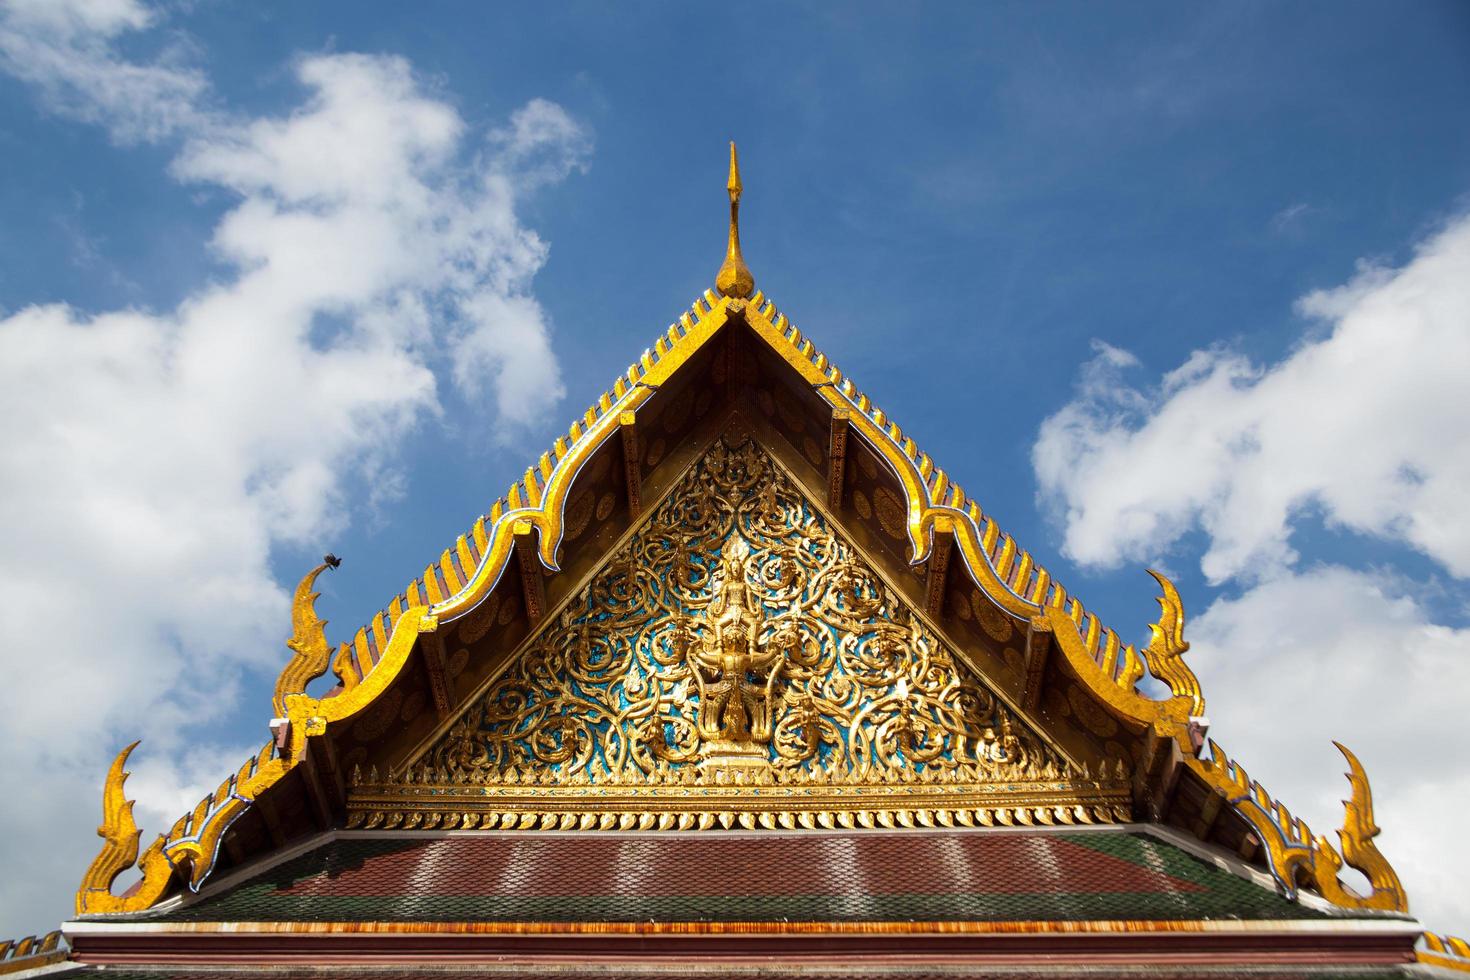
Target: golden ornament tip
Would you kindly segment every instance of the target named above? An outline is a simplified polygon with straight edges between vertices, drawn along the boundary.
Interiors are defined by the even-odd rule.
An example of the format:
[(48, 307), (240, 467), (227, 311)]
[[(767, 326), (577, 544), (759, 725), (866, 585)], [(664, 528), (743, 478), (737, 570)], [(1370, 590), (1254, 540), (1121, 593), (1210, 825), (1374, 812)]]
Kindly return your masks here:
[(742, 189), (742, 185), (740, 179), (736, 144), (732, 141), (730, 145), (730, 163), (727, 190), (732, 203), (738, 202)]
[(741, 254), (739, 239), (738, 218), (739, 201), (743, 188), (739, 173), (736, 145), (732, 140), (730, 147), (730, 167), (727, 187), (730, 203), (730, 218), (727, 255), (717, 274), (715, 285), (721, 294), (728, 297), (744, 299), (754, 292), (754, 279)]

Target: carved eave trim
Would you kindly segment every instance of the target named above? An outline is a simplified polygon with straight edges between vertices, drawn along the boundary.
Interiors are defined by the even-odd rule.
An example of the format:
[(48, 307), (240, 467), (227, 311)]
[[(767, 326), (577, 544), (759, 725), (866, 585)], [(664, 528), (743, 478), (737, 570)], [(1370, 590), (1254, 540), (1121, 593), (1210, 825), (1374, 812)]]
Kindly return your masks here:
[(1133, 818), (1127, 781), (1111, 780), (1063, 780), (1012, 784), (927, 782), (908, 785), (825, 785), (819, 782), (762, 785), (758, 796), (751, 785), (713, 782), (680, 786), (647, 785), (547, 786), (498, 785), (480, 786), (418, 782), (356, 787), (350, 794), (346, 829), (662, 830), (757, 829), (771, 830), (944, 827), (1055, 826), (1125, 823)]
[(1422, 937), (1422, 947), (1416, 951), (1417, 962), (1430, 966), (1461, 973), (1470, 973), (1470, 943), (1460, 937), (1438, 934), (1426, 931)]
[(55, 930), (40, 936), (29, 936), (16, 940), (0, 940), (0, 974), (16, 974), (26, 971), (32, 971), (63, 962), (68, 957), (68, 950), (61, 946), (62, 930)]
[(834, 409), (831, 414), (828, 447), (828, 488), (827, 507), (834, 512), (841, 509), (845, 493), (847, 440), (849, 411), (845, 409)]

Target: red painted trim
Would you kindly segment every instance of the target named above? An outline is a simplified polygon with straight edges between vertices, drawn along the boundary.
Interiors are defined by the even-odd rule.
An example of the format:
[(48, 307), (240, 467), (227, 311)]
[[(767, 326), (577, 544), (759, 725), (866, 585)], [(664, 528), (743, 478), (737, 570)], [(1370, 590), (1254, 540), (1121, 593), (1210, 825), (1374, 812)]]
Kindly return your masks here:
[(1036, 962), (1039, 956), (1054, 964), (1225, 965), (1388, 965), (1414, 962), (1415, 930), (1226, 931), (1196, 923), (1139, 922), (1135, 923), (803, 923), (738, 924), (704, 923), (613, 924), (471, 923), (302, 923), (299, 931), (280, 930), (280, 924), (198, 924), (187, 931), (77, 932), (70, 936), (75, 959), (84, 964), (412, 965), (463, 964), (490, 960), (543, 965), (695, 960), (733, 963), (767, 961), (772, 957), (813, 966), (841, 965), (856, 957), (875, 963), (1012, 965)]

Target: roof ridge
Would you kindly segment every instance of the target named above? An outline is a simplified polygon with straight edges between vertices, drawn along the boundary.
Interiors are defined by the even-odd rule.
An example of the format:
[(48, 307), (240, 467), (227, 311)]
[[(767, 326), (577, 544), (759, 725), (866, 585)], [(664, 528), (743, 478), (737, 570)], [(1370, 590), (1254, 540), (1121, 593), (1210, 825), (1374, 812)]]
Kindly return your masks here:
[(483, 514), (415, 578), (349, 640), (341, 643), (331, 666), (344, 691), (356, 686), (377, 664), (402, 613), (415, 606), (437, 607), (458, 596), (474, 579), (490, 550), (496, 527), (511, 515), (542, 504), (548, 483), (560, 464), (573, 452), (602, 445), (585, 446), (587, 438), (642, 381), (648, 370), (676, 349), (701, 321), (711, 316), (721, 301), (713, 290), (707, 290), (663, 334), (584, 411), (537, 461)]

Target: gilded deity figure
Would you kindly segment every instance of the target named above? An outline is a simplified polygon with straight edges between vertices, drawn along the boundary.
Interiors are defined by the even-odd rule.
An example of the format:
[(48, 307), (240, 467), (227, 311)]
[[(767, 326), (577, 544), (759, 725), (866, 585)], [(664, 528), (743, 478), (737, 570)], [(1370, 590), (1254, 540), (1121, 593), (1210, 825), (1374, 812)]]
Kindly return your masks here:
[(695, 634), (688, 622), (681, 624), (681, 642), (700, 694), (698, 726), (702, 738), (717, 743), (716, 750), (748, 754), (770, 740), (773, 695), (783, 662), (784, 646), (779, 636), (763, 645), (758, 640), (764, 619), (750, 594), (747, 577), (751, 549), (737, 532), (723, 546), (709, 604), (704, 611), (704, 629)]

